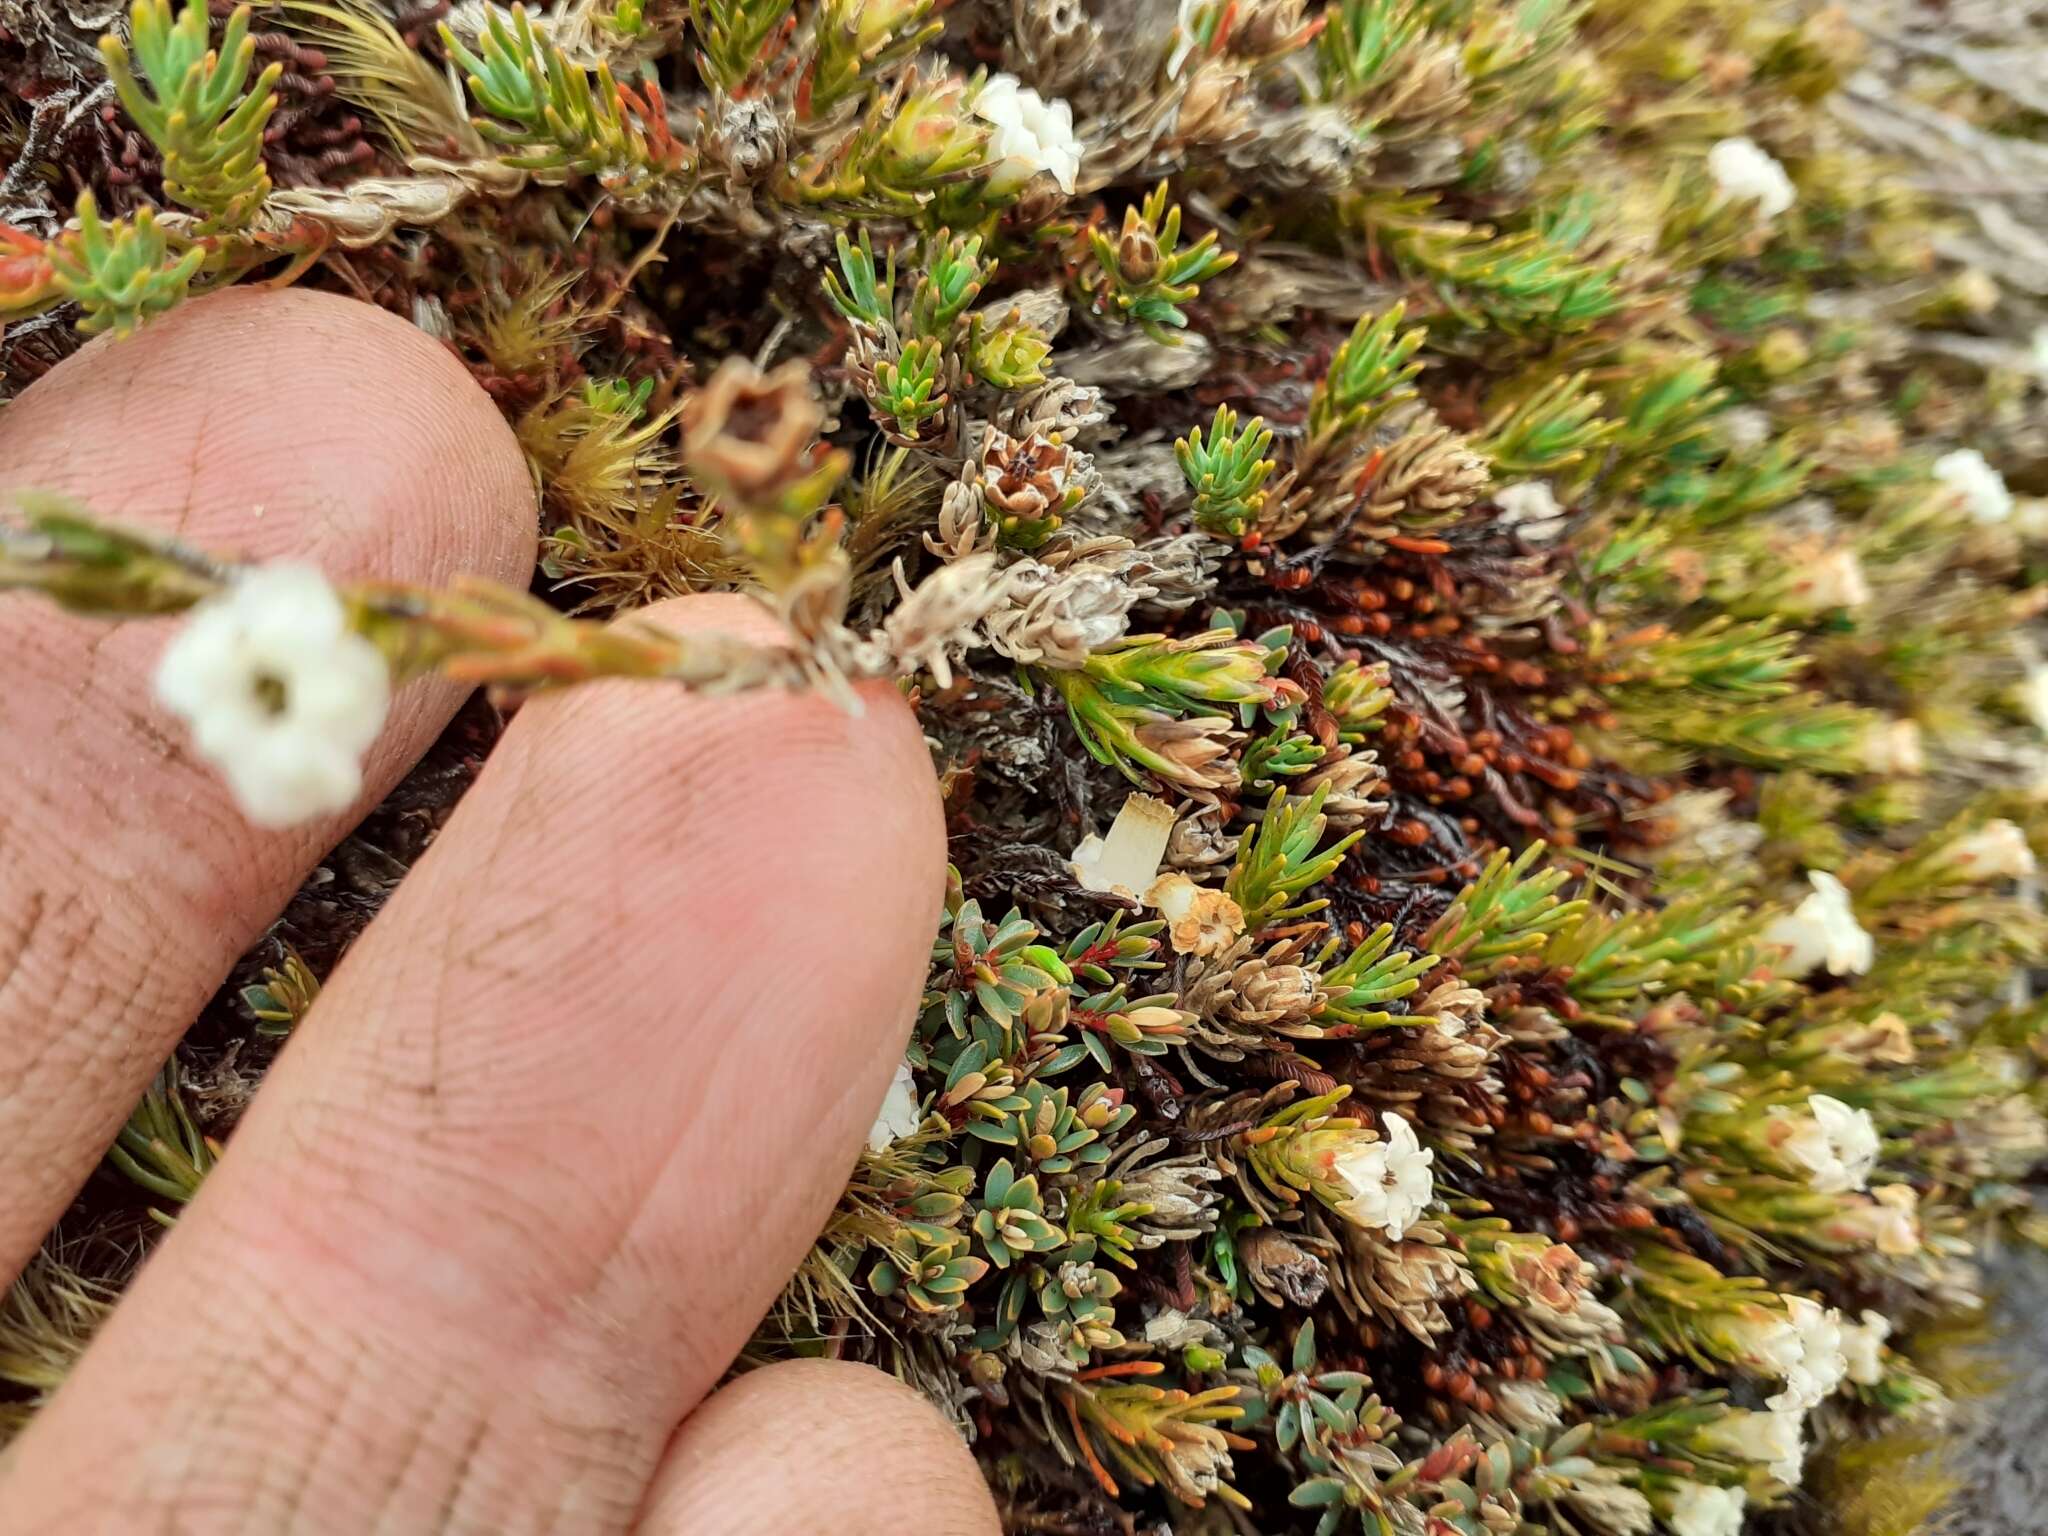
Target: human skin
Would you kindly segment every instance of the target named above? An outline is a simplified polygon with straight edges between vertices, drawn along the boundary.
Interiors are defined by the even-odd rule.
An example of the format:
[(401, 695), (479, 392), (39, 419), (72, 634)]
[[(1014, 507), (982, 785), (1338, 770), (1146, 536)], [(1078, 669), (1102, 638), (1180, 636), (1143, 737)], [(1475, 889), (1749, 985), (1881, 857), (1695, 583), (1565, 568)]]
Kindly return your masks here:
[[(761, 1369), (713, 1391), (828, 1214), (872, 1119), (916, 1003), (944, 881), (939, 797), (916, 722), (891, 689), (874, 687), (857, 717), (816, 696), (779, 692), (706, 700), (654, 682), (609, 682), (523, 706), (440, 836), (329, 980), (212, 1172), (59, 1393), (0, 1460), (0, 1523), (7, 1532), (348, 1533), (854, 1533), (989, 1536), (999, 1525), (974, 1462), (947, 1425), (909, 1389), (862, 1365), (810, 1360)], [(287, 832), (253, 829), (151, 699), (150, 672), (170, 626), (88, 622), (18, 594), (0, 608), (0, 1281), (16, 1273), (85, 1178), (184, 1028), (322, 855), (425, 749), (461, 699), (431, 680), (399, 694), (355, 809)], [(162, 529), (210, 551), (313, 561), (333, 575), (439, 583), (468, 571), (523, 585), (533, 562), (537, 513), (528, 472), (499, 413), (445, 349), (386, 313), (324, 294), (233, 291), (186, 305), (125, 342), (91, 344), (0, 412), (0, 485), (69, 492), (112, 519)], [(769, 621), (741, 598), (700, 596), (651, 611), (676, 628), (757, 632)]]

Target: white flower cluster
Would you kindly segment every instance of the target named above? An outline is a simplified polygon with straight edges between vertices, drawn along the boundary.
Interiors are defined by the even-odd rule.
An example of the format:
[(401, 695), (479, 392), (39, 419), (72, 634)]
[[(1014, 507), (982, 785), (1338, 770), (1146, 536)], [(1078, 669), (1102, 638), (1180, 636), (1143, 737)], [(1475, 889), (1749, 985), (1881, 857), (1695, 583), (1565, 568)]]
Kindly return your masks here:
[(1384, 1139), (1369, 1141), (1359, 1138), (1339, 1152), (1332, 1162), (1332, 1174), (1348, 1193), (1336, 1209), (1360, 1227), (1379, 1230), (1389, 1239), (1399, 1240), (1433, 1199), (1432, 1152), (1421, 1148), (1411, 1125), (1403, 1116), (1389, 1112), (1382, 1115)]
[(1789, 1297), (1786, 1315), (1752, 1327), (1752, 1342), (1757, 1352), (1752, 1364), (1760, 1371), (1782, 1378), (1784, 1388), (1767, 1399), (1768, 1408), (1804, 1412), (1827, 1398), (1841, 1385), (1847, 1369), (1840, 1313), (1803, 1297)]
[(1778, 1152), (1793, 1164), (1806, 1170), (1808, 1186), (1823, 1194), (1865, 1190), (1880, 1150), (1879, 1137), (1870, 1114), (1824, 1094), (1810, 1095), (1804, 1112), (1777, 1105), (1768, 1110), (1768, 1121)]
[(277, 828), (349, 808), (362, 793), (362, 759), (382, 729), (390, 703), (391, 677), (383, 656), (371, 642), (351, 629), (340, 597), (317, 569), (289, 564), (255, 568), (194, 609), (159, 660), (154, 689), (161, 702), (188, 723), (197, 750), (221, 769), (249, 821)]
[(1782, 946), (1787, 952), (1780, 966), (1784, 975), (1801, 978), (1821, 966), (1834, 976), (1866, 973), (1874, 962), (1874, 940), (1858, 923), (1846, 887), (1833, 875), (1820, 871), (1809, 872), (1810, 893), (1789, 913), (1773, 921), (1759, 935), (1764, 943)]
[(1667, 1523), (1673, 1536), (1742, 1536), (1746, 1509), (1746, 1491), (1740, 1486), (1724, 1488), (1681, 1480), (1672, 1487)]
[(972, 102), (973, 113), (994, 128), (987, 147), (987, 159), (994, 170), (988, 186), (998, 192), (1014, 189), (1042, 172), (1049, 172), (1065, 194), (1075, 193), (1083, 151), (1074, 129), (1072, 107), (1062, 99), (1047, 101), (1012, 75), (998, 72), (987, 79)]
[(1698, 1437), (1701, 1447), (1708, 1451), (1765, 1466), (1773, 1477), (1790, 1487), (1799, 1484), (1804, 1460), (1804, 1414), (1788, 1410), (1758, 1411), (1731, 1409), (1721, 1418), (1703, 1427)]
[(1746, 136), (1721, 140), (1712, 147), (1707, 158), (1708, 172), (1721, 196), (1732, 202), (1753, 202), (1764, 219), (1773, 219), (1793, 207), (1797, 199), (1796, 189), (1781, 163)]
[(2014, 499), (2002, 476), (1977, 449), (1962, 449), (1943, 454), (1932, 466), (1932, 477), (1949, 491), (1980, 525), (2002, 524), (2010, 518), (2014, 508)]
[(1882, 1354), (1885, 1342), (1892, 1330), (1891, 1320), (1875, 1310), (1864, 1310), (1860, 1323), (1844, 1323), (1840, 1329), (1847, 1381), (1862, 1385), (1875, 1385), (1883, 1378)]

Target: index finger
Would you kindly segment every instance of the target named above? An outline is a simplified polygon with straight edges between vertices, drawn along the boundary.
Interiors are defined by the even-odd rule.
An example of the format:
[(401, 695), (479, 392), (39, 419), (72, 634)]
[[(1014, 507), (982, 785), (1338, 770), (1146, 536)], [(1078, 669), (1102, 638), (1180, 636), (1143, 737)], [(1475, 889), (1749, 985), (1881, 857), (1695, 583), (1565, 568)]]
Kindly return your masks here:
[[(184, 750), (181, 733), (152, 703), (149, 676), (167, 629), (70, 618), (27, 596), (0, 599), (0, 649), (10, 666), (0, 697), (0, 1089), (0, 1282), (16, 1272), (70, 1199), (177, 1038), (317, 859), (425, 748), (461, 699), (459, 689), (434, 683), (402, 691), (368, 764), (358, 808), (279, 833), (249, 826), (216, 773)], [(522, 582), (531, 565), (536, 524), (530, 480), (510, 430), (453, 356), (413, 327), (367, 305), (317, 293), (231, 291), (191, 303), (123, 342), (96, 341), (28, 389), (0, 417), (0, 491), (29, 488), (73, 494), (110, 519), (157, 529), (213, 551), (307, 560), (337, 574), (438, 582), (465, 570)]]

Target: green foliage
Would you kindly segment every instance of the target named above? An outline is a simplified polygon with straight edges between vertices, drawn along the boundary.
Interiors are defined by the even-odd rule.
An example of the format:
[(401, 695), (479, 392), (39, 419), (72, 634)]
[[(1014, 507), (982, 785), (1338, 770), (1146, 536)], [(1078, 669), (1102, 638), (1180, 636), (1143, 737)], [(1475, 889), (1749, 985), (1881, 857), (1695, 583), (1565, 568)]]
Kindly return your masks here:
[[(763, 62), (767, 44), (791, 13), (791, 0), (690, 0), (689, 12), (698, 43), (697, 63), (708, 81), (729, 94), (736, 93)], [(860, 61), (857, 32), (850, 59), (834, 48), (835, 76), (850, 68), (857, 74)], [(825, 26), (833, 27), (836, 17), (826, 19)]]
[(1590, 389), (1584, 372), (1556, 377), (1496, 414), (1473, 446), (1489, 460), (1497, 477), (1549, 475), (1577, 468), (1616, 435), (1617, 425), (1600, 417), (1602, 402)]
[(297, 953), (286, 946), (283, 962), (278, 967), (265, 967), (259, 982), (240, 989), (240, 999), (256, 1020), (259, 1034), (277, 1037), (288, 1035), (308, 1014), (320, 991), (319, 981)]
[(1046, 382), (1045, 364), (1051, 353), (1051, 341), (1034, 326), (1014, 319), (989, 326), (978, 315), (971, 318), (966, 352), (968, 368), (978, 380), (999, 390), (1023, 390)]
[(525, 8), (516, 6), (509, 14), (493, 9), (487, 15), (472, 53), (444, 23), (439, 32), (448, 55), (465, 76), (471, 95), (484, 114), (475, 125), (484, 138), (511, 151), (504, 163), (549, 182), (576, 175), (593, 177), (614, 197), (630, 205), (681, 198), (687, 158), (670, 137), (658, 94), (651, 86), (645, 99), (617, 85), (606, 62), (584, 70), (535, 30)]
[(1356, 100), (1385, 85), (1398, 62), (1424, 32), (1425, 10), (1413, 0), (1341, 0), (1327, 11), (1328, 22), (1317, 41), (1316, 64), (1321, 96), (1330, 100)]
[(1543, 865), (1544, 846), (1536, 842), (1511, 860), (1505, 849), (1493, 855), (1478, 878), (1461, 892), (1423, 941), (1427, 949), (1457, 964), (1466, 980), (1477, 983), (1518, 968), (1523, 959), (1541, 953), (1556, 932), (1580, 920), (1588, 905), (1582, 900), (1562, 900), (1557, 893), (1570, 877), (1566, 869)]
[(1874, 717), (1868, 711), (1809, 693), (1788, 696), (1761, 703), (1727, 705), (1695, 704), (1678, 694), (1666, 702), (1634, 701), (1628, 719), (1629, 728), (1660, 744), (1738, 764), (1756, 767), (1847, 774), (1857, 770)]
[[(1215, 712), (1219, 707), (1247, 712), (1285, 705), (1298, 695), (1298, 688), (1270, 675), (1280, 659), (1270, 645), (1240, 640), (1233, 630), (1219, 629), (1188, 637), (1134, 636), (1093, 651), (1080, 670), (1034, 670), (1033, 676), (1061, 693), (1077, 733), (1091, 754), (1137, 781), (1140, 767), (1173, 781), (1200, 784), (1214, 779), (1214, 766), (1227, 748), (1232, 718)], [(1179, 724), (1190, 728), (1180, 731), (1162, 729)]]
[[(879, 81), (940, 36), (945, 24), (931, 16), (934, 0), (827, 0), (819, 9), (815, 25), (815, 47), (800, 100), (807, 115), (823, 117), (839, 104)], [(705, 21), (698, 21), (700, 35), (712, 35)]]
[(1196, 526), (1225, 538), (1240, 538), (1251, 528), (1267, 498), (1262, 488), (1276, 462), (1263, 456), (1272, 443), (1272, 433), (1265, 429), (1262, 418), (1254, 417), (1239, 430), (1237, 414), (1226, 406), (1218, 406), (1206, 439), (1199, 425), (1175, 444), (1176, 459), (1194, 494), (1193, 518)]
[[(100, 52), (123, 107), (162, 155), (165, 190), (171, 198), (202, 215), (201, 233), (235, 232), (246, 227), (271, 189), (262, 155), (265, 128), (277, 103), (273, 88), (282, 72), (280, 63), (269, 63), (250, 86), (248, 79), (255, 53), (246, 4), (232, 12), (217, 48), (210, 47), (208, 7), (200, 0), (189, 0), (173, 22), (168, 0), (133, 0), (128, 46), (113, 34), (101, 39)], [(138, 79), (131, 62), (130, 45), (148, 83)]]
[(1503, 236), (1473, 236), (1451, 241), (1405, 241), (1399, 250), (1405, 261), (1434, 280), (1450, 321), (1469, 328), (1496, 328), (1507, 335), (1571, 335), (1586, 331), (1617, 313), (1623, 307), (1622, 261), (1588, 262), (1576, 251), (1572, 225), (1555, 231), (1530, 230)]
[(1327, 900), (1298, 901), (1305, 891), (1333, 875), (1346, 853), (1364, 834), (1355, 830), (1326, 847), (1320, 847), (1328, 823), (1322, 809), (1329, 791), (1319, 788), (1307, 796), (1291, 796), (1283, 789), (1275, 789), (1257, 825), (1244, 838), (1225, 888), (1243, 911), (1247, 932), (1256, 933), (1269, 926), (1312, 914), (1328, 906)]
[(1619, 699), (1625, 709), (1635, 696), (1634, 690), (1652, 690), (1687, 695), (1700, 702), (1721, 701), (1744, 705), (1780, 698), (1794, 690), (1794, 680), (1808, 665), (1798, 649), (1799, 635), (1778, 629), (1772, 620), (1738, 622), (1723, 615), (1710, 620), (1690, 632), (1661, 635), (1627, 657), (1625, 680), (1619, 687)]
[[(183, 1099), (181, 1074), (174, 1060), (159, 1072), (107, 1152), (107, 1163), (150, 1193), (181, 1205), (191, 1201), (218, 1158), (220, 1147), (200, 1131)], [(157, 1212), (159, 1220), (167, 1222), (171, 1219)]]
[(1371, 1028), (1394, 1024), (1430, 1023), (1429, 1017), (1391, 1011), (1385, 1006), (1411, 995), (1419, 988), (1421, 980), (1441, 962), (1435, 954), (1416, 955), (1395, 947), (1395, 932), (1391, 924), (1381, 924), (1336, 965), (1324, 963), (1341, 947), (1334, 938), (1319, 959), (1328, 996), (1318, 1022), (1360, 1028)]
[(1047, 1221), (1036, 1175), (1018, 1177), (1009, 1158), (999, 1159), (983, 1176), (981, 1197), (976, 1207), (972, 1224), (973, 1232), (996, 1267), (1007, 1270), (1020, 1256), (1053, 1251), (1062, 1245), (1062, 1234)]
[(905, 435), (915, 437), (924, 423), (942, 415), (950, 402), (950, 395), (941, 387), (945, 360), (944, 345), (934, 338), (916, 338), (905, 344), (900, 359), (879, 361), (874, 370), (877, 386), (874, 404)]
[(1398, 304), (1378, 315), (1362, 317), (1348, 338), (1337, 349), (1310, 400), (1308, 427), (1313, 438), (1360, 435), (1396, 406), (1416, 397), (1412, 382), (1424, 365), (1417, 357), (1428, 332), (1423, 326), (1401, 332), (1405, 309)]
[(1384, 712), (1393, 701), (1389, 666), (1384, 662), (1368, 664), (1348, 660), (1332, 670), (1324, 680), (1322, 703), (1337, 723), (1340, 742), (1357, 745), (1382, 729)]
[(1096, 312), (1128, 318), (1155, 340), (1167, 345), (1178, 342), (1174, 332), (1187, 326), (1187, 315), (1182, 306), (1197, 297), (1200, 283), (1234, 265), (1237, 256), (1217, 249), (1218, 235), (1212, 230), (1186, 249), (1180, 249), (1182, 210), (1178, 203), (1168, 206), (1168, 185), (1163, 180), (1139, 206), (1127, 207), (1120, 232), (1114, 238), (1092, 225), (1087, 234), (1096, 265), (1091, 299)]
[(1136, 1111), (1122, 1102), (1121, 1092), (1100, 1083), (1089, 1084), (1071, 1104), (1067, 1088), (1052, 1090), (1035, 1081), (1023, 1085), (1021, 1105), (999, 1117), (972, 1120), (966, 1128), (969, 1135), (999, 1147), (1014, 1149), (1024, 1162), (1043, 1174), (1061, 1174), (1100, 1164), (1108, 1154), (1102, 1138), (1129, 1123)]
[(56, 291), (81, 306), (80, 332), (126, 336), (151, 317), (183, 300), (206, 255), (200, 246), (177, 249), (148, 207), (110, 224), (102, 221), (89, 189), (81, 193), (75, 221), (46, 245), (47, 258)]

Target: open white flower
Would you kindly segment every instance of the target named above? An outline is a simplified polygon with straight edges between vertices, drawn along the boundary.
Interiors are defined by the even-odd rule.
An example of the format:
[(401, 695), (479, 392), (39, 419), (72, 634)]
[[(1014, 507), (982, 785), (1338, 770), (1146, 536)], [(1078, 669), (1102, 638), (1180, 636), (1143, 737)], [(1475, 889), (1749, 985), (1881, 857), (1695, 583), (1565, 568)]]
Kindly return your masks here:
[(1806, 1171), (1808, 1186), (1821, 1193), (1840, 1193), (1865, 1189), (1881, 1148), (1871, 1115), (1824, 1094), (1810, 1095), (1804, 1113), (1776, 1105), (1768, 1112), (1771, 1134), (1778, 1152), (1793, 1165)]
[(911, 1069), (907, 1062), (899, 1060), (867, 1138), (867, 1147), (872, 1152), (881, 1152), (897, 1141), (917, 1131), (921, 1124), (920, 1099)]
[(1767, 1407), (1776, 1410), (1804, 1410), (1814, 1407), (1838, 1390), (1846, 1371), (1841, 1314), (1803, 1297), (1788, 1298), (1788, 1320), (1795, 1340), (1797, 1358), (1784, 1374), (1785, 1388), (1767, 1399)]
[(1821, 966), (1834, 976), (1866, 973), (1874, 962), (1874, 940), (1857, 922), (1846, 887), (1835, 877), (1821, 870), (1808, 873), (1811, 892), (1790, 913), (1778, 918), (1761, 932), (1761, 941), (1787, 949), (1779, 969), (1788, 977), (1803, 977)]
[(1696, 1441), (1704, 1451), (1766, 1466), (1773, 1477), (1791, 1486), (1799, 1482), (1804, 1456), (1803, 1431), (1804, 1415), (1793, 1411), (1758, 1411), (1731, 1409), (1717, 1420), (1700, 1428)]
[(1892, 1330), (1891, 1320), (1877, 1311), (1865, 1309), (1859, 1323), (1845, 1324), (1841, 1330), (1847, 1380), (1860, 1385), (1876, 1385), (1883, 1377), (1882, 1355), (1885, 1342)]
[(1732, 202), (1754, 202), (1764, 219), (1772, 219), (1790, 209), (1797, 200), (1796, 189), (1781, 163), (1746, 136), (1721, 140), (1712, 147), (1707, 158), (1707, 169), (1720, 195)]
[(1348, 1194), (1337, 1206), (1338, 1212), (1361, 1227), (1380, 1230), (1388, 1239), (1400, 1239), (1433, 1198), (1432, 1152), (1421, 1148), (1411, 1125), (1403, 1116), (1390, 1112), (1382, 1114), (1385, 1138), (1375, 1141), (1357, 1139), (1334, 1157), (1330, 1171)]
[(2014, 499), (2001, 474), (1976, 449), (1959, 449), (1943, 455), (1932, 465), (1931, 476), (1953, 494), (1976, 522), (1987, 525), (2006, 522), (2013, 512)]
[(1746, 1506), (1746, 1491), (1740, 1487), (1723, 1488), (1680, 1480), (1670, 1490), (1666, 1521), (1673, 1536), (1742, 1536)]
[(972, 102), (973, 113), (994, 128), (987, 147), (987, 158), (993, 170), (988, 186), (995, 192), (1010, 191), (1041, 172), (1050, 172), (1064, 193), (1074, 194), (1083, 151), (1074, 130), (1071, 106), (1062, 99), (1045, 100), (1008, 73), (999, 73), (989, 76)]
[(261, 826), (283, 826), (350, 807), (362, 791), (361, 761), (383, 726), (391, 694), (390, 671), (377, 647), (349, 627), (343, 603), (323, 575), (310, 567), (286, 564), (257, 568), (240, 577), (223, 593), (197, 606), (162, 655), (154, 681), (159, 700), (188, 723), (197, 750), (221, 769), (248, 819)]
[(2023, 831), (2010, 820), (1994, 819), (1983, 824), (1957, 840), (1944, 851), (1943, 862), (1965, 877), (1981, 880), (2020, 879), (2035, 872), (2036, 860)]

